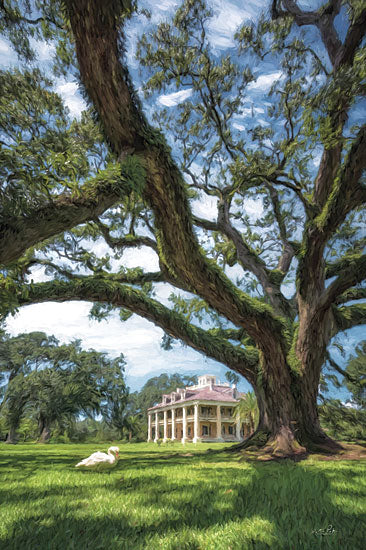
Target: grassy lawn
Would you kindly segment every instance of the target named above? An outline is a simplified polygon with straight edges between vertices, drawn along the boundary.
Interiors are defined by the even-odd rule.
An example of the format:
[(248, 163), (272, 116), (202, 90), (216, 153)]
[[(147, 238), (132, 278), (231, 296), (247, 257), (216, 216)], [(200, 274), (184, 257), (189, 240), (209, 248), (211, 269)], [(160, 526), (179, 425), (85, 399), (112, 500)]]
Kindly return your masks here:
[[(300, 462), (265, 463), (240, 461), (240, 456), (227, 453), (204, 453), (208, 446), (203, 444), (182, 446), (178, 443), (173, 447), (158, 446), (153, 444), (119, 444), (121, 459), (112, 471), (102, 473), (74, 470), (75, 463), (96, 450), (105, 450), (102, 445), (53, 445), (43, 446), (32, 444), (12, 446), (0, 444), (0, 549), (30, 550), (113, 549), (140, 550), (220, 550), (273, 549), (286, 550), (321, 549), (360, 550), (365, 548), (366, 520), (366, 461), (318, 461), (311, 459)], [(210, 444), (211, 448), (219, 449), (225, 445)]]

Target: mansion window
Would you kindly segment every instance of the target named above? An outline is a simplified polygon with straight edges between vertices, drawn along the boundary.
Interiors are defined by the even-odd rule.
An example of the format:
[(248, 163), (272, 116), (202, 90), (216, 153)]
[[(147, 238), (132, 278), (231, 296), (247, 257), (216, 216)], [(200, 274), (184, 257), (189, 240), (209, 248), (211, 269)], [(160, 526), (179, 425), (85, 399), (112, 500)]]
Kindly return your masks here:
[(211, 426), (203, 425), (202, 428), (202, 436), (212, 435), (211, 434)]

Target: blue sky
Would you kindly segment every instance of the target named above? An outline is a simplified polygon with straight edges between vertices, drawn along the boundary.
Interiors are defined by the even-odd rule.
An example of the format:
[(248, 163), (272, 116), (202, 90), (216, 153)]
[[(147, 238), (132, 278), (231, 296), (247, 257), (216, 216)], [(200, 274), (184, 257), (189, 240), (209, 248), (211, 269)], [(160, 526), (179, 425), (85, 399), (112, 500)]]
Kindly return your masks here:
[[(88, 318), (90, 304), (82, 302), (60, 304), (47, 303), (23, 307), (16, 316), (9, 318), (7, 326), (11, 334), (41, 330), (54, 335), (63, 342), (80, 337), (85, 347), (107, 352), (114, 356), (124, 352), (127, 362), (127, 382), (132, 390), (139, 389), (147, 379), (163, 372), (189, 374), (213, 373), (223, 379), (227, 368), (176, 342), (172, 351), (163, 351), (160, 346), (163, 331), (135, 314), (127, 322), (121, 323), (116, 315), (99, 323)], [(268, 4), (262, 1), (250, 0), (243, 2), (211, 0), (214, 16), (209, 26), (209, 36), (212, 48), (218, 54), (234, 47), (233, 36), (238, 26), (245, 21), (256, 19), (260, 11)], [(249, 86), (247, 103), (242, 116), (234, 122), (234, 126), (239, 132), (244, 130), (246, 123), (268, 125), (265, 117), (266, 95), (274, 80), (282, 76), (274, 64), (267, 63), (264, 72)], [(59, 93), (70, 110), (70, 115), (78, 117), (85, 105), (78, 91), (78, 85), (73, 79), (55, 79), (55, 90)], [(143, 247), (137, 252), (128, 249), (123, 256), (123, 262), (126, 267), (142, 266), (151, 272), (158, 269), (157, 257), (152, 250)], [(132, 73), (136, 77), (138, 64), (134, 58), (136, 39), (146, 28), (146, 19), (134, 19), (130, 24), (127, 34), (130, 44), (128, 50), (128, 60)], [(174, 0), (163, 0), (156, 2), (145, 0), (140, 4), (152, 10), (152, 23), (156, 23), (169, 16), (180, 3)], [(154, 99), (157, 107), (172, 108), (191, 95), (189, 89), (166, 91)], [(200, 216), (213, 219), (217, 211), (215, 198), (202, 197), (193, 207), (195, 213)], [(6, 41), (0, 39), (0, 67), (16, 66), (18, 61)], [(351, 353), (358, 341), (364, 337), (364, 326), (348, 332), (343, 338), (347, 353)], [(53, 46), (45, 43), (37, 43), (38, 61), (46, 68), (54, 52)], [(262, 201), (250, 199), (246, 204), (247, 212), (254, 217), (259, 217), (263, 214)], [(156, 296), (166, 303), (171, 289), (166, 285), (158, 284)], [(45, 279), (42, 270), (35, 270), (31, 277), (36, 281)], [(305, 8), (316, 8), (321, 2), (315, 1), (299, 3)], [(243, 379), (238, 388), (243, 391), (250, 389), (249, 384)], [(337, 357), (340, 363), (344, 363), (344, 359)], [(98, 245), (103, 252), (104, 244)]]

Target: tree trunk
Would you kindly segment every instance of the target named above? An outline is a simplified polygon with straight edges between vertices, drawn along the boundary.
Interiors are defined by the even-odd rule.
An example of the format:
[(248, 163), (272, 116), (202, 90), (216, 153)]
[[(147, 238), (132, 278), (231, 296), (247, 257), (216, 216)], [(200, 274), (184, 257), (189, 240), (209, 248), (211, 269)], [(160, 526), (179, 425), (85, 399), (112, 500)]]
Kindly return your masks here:
[(13, 444), (17, 443), (16, 430), (16, 428), (14, 427), (10, 427), (8, 432), (7, 435), (5, 443), (9, 444)]
[(317, 450), (324, 450), (333, 451), (342, 447), (327, 436), (320, 426), (317, 405), (317, 396), (319, 377), (314, 370), (310, 370), (308, 375), (294, 374), (280, 356), (267, 359), (262, 357), (261, 373), (254, 387), (259, 409), (259, 422), (256, 431), (239, 446), (245, 448), (253, 446), (261, 448), (267, 453), (275, 457), (291, 457), (305, 455), (308, 451)]
[(299, 297), (299, 315), (300, 319), (298, 336), (296, 346), (296, 354), (301, 366), (301, 378), (299, 382), (297, 402), (298, 430), (302, 441), (309, 450), (322, 449), (332, 451), (343, 447), (327, 436), (320, 426), (317, 403), (318, 391), (322, 366), (325, 360), (326, 349), (331, 337), (331, 330), (333, 322), (331, 310), (323, 310), (317, 306), (321, 300), (321, 294), (323, 287), (318, 288), (314, 287), (311, 293), (311, 297), (306, 301)]
[(40, 418), (39, 423), (39, 431), (40, 435), (38, 441), (40, 443), (47, 443), (49, 440), (51, 436), (51, 428), (50, 423), (46, 420), (48, 419)]

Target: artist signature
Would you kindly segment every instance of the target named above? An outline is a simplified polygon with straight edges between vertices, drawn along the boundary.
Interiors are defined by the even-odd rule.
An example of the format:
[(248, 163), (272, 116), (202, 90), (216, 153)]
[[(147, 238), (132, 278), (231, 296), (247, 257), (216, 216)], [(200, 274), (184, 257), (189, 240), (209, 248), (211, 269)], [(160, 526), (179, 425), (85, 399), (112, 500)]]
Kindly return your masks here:
[(312, 534), (314, 534), (318, 536), (325, 536), (334, 534), (336, 531), (332, 525), (330, 525), (325, 529), (321, 529), (323, 528), (317, 529), (312, 531)]

